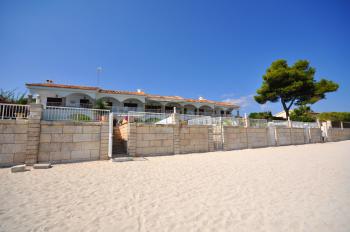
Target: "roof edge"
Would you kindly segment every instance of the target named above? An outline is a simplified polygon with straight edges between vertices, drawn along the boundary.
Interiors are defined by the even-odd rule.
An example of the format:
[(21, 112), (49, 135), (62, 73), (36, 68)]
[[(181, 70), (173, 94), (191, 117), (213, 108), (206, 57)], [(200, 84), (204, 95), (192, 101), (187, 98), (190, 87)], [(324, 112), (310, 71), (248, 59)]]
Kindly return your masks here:
[(119, 94), (136, 95), (154, 98), (162, 98), (166, 100), (178, 100), (186, 102), (193, 102), (202, 103), (215, 104), (219, 106), (223, 106), (235, 108), (239, 108), (239, 106), (231, 103), (225, 102), (216, 101), (203, 99), (204, 100), (199, 100), (195, 99), (185, 98), (178, 96), (164, 96), (152, 94), (147, 94), (143, 92), (122, 91), (114, 90), (108, 90), (102, 89), (98, 87), (89, 86), (69, 85), (50, 83), (25, 83), (26, 86), (29, 87), (33, 86), (34, 87), (61, 88), (64, 89), (71, 89), (90, 90), (97, 91), (100, 93), (115, 94)]

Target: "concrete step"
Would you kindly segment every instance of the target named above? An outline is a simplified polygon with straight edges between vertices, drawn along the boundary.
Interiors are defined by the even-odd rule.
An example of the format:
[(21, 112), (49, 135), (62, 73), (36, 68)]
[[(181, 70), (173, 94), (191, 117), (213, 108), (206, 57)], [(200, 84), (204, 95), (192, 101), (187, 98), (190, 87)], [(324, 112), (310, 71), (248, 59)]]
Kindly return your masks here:
[(49, 163), (44, 163), (40, 164), (34, 164), (33, 167), (35, 169), (48, 169), (52, 167), (53, 166)]
[(21, 165), (18, 165), (11, 167), (11, 172), (14, 173), (19, 172), (23, 172), (27, 171), (26, 166), (25, 164)]

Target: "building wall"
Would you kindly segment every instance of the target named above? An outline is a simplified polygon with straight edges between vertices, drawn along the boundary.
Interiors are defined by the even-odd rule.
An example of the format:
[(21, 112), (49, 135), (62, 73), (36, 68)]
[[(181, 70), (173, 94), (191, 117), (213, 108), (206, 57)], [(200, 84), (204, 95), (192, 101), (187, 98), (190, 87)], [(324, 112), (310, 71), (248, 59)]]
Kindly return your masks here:
[(13, 164), (17, 164), (24, 163), (26, 154), (27, 139), (28, 125), (28, 120), (0, 120), (0, 166), (5, 166)]
[(41, 121), (41, 126), (40, 141), (38, 159), (39, 162), (51, 162), (56, 163), (65, 162), (82, 161), (103, 159), (107, 159), (108, 155), (108, 123), (98, 122), (79, 122), (57, 121)]
[(350, 139), (350, 128), (342, 128), (344, 129), (338, 128), (329, 128), (327, 132), (327, 141), (333, 142), (337, 141), (348, 140)]

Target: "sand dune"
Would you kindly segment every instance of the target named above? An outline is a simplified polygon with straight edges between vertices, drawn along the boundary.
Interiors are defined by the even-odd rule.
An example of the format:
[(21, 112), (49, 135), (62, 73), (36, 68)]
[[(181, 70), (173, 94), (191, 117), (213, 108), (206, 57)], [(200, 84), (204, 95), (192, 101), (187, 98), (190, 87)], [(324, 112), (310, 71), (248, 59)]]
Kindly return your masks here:
[(350, 140), (345, 142), (266, 148), (235, 151), (147, 158), (147, 161), (116, 163), (105, 161), (58, 165), (49, 170), (33, 170), (29, 172), (12, 174), (9, 169), (0, 169), (0, 231), (180, 231), (318, 231), (350, 231)]

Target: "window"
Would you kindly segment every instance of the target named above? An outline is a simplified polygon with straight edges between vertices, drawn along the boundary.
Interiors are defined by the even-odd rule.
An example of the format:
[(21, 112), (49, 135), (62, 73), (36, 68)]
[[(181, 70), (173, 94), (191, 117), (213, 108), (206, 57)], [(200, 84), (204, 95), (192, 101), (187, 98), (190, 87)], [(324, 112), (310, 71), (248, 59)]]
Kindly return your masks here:
[(92, 106), (91, 105), (89, 101), (89, 99), (80, 99), (80, 107), (84, 107), (84, 108)]
[(89, 104), (89, 100), (87, 99), (80, 99), (80, 104)]
[(161, 106), (155, 105), (145, 105), (145, 111), (148, 112), (161, 112)]
[(62, 98), (57, 98), (49, 97), (48, 96), (46, 105), (49, 106), (63, 106), (63, 102)]
[(135, 107), (136, 108), (137, 107), (137, 103), (124, 103), (124, 107)]

